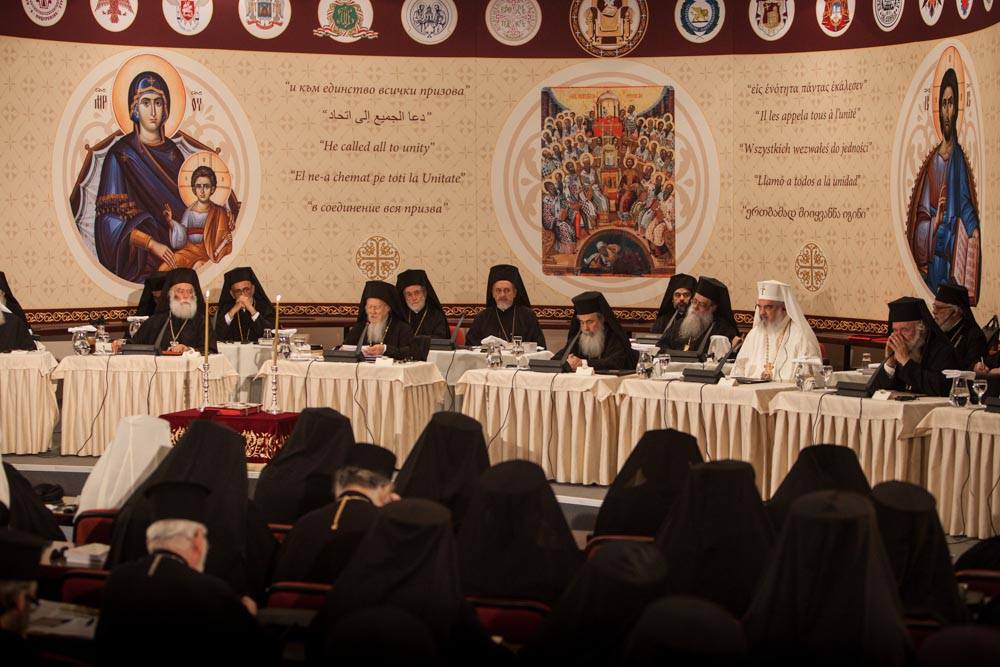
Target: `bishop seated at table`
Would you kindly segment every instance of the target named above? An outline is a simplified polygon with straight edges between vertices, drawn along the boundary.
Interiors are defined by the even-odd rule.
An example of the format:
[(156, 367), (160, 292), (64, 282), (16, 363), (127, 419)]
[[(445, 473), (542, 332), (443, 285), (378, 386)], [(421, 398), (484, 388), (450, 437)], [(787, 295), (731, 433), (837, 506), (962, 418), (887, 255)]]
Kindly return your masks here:
[(162, 271), (156, 271), (148, 276), (144, 282), (142, 291), (136, 309), (136, 316), (149, 317), (156, 313), (158, 304), (161, 297), (165, 280), (168, 272)]
[(466, 335), (466, 341), (471, 346), (479, 346), (483, 339), (492, 336), (511, 342), (514, 336), (518, 336), (525, 342), (535, 342), (540, 347), (545, 347), (545, 338), (539, 323), (532, 309), (529, 297), (517, 268), (511, 265), (494, 265), (489, 271), (485, 308), (475, 318)]
[(967, 287), (952, 282), (940, 284), (932, 307), (934, 319), (955, 349), (960, 369), (965, 370), (971, 369), (979, 362), (983, 361), (987, 345), (986, 337), (978, 324), (972, 311)]
[(571, 322), (568, 338), (570, 344), (555, 354), (558, 359), (565, 355), (565, 364), (571, 369), (577, 369), (584, 364), (597, 370), (621, 370), (634, 369), (637, 362), (637, 353), (632, 349), (628, 335), (621, 326), (603, 294), (595, 291), (588, 291), (580, 294), (572, 299), (574, 307), (574, 318)]
[(651, 333), (663, 334), (679, 318), (683, 319), (690, 303), (698, 280), (689, 274), (678, 273), (671, 276), (664, 294), (654, 323), (650, 330)]
[(796, 359), (805, 357), (820, 359), (821, 351), (819, 343), (789, 285), (774, 280), (758, 281), (756, 309), (753, 326), (743, 342), (733, 368), (733, 375), (771, 380), (789, 380), (793, 378)]
[(265, 330), (274, 330), (274, 309), (263, 287), (251, 267), (240, 267), (225, 273), (224, 283), (220, 296), (214, 327), (216, 339), (220, 341), (245, 343), (258, 341), (264, 334)]
[(696, 284), (693, 296), (683, 318), (675, 318), (657, 344), (662, 349), (704, 353), (712, 335), (722, 335), (731, 341), (740, 334), (732, 311), (729, 291), (725, 284), (713, 278), (701, 277)]
[(384, 281), (368, 281), (365, 285), (359, 305), (358, 320), (345, 337), (344, 344), (361, 346), (362, 353), (368, 357), (386, 356), (401, 360), (410, 356), (413, 336), (400, 303), (398, 292), (394, 286)]
[(144, 493), (150, 504), (152, 522), (145, 533), (148, 555), (113, 568), (105, 586), (96, 636), (100, 664), (133, 664), (139, 656), (148, 656), (138, 661), (159, 664), (182, 664), (191, 661), (191, 651), (197, 651), (197, 662), (205, 664), (252, 664), (261, 659), (259, 628), (255, 620), (256, 606), (250, 598), (237, 596), (226, 582), (203, 572), (210, 545), (205, 520), (208, 487), (192, 482), (166, 481), (151, 485)]
[(886, 359), (874, 376), (874, 388), (908, 391), (922, 394), (944, 396), (949, 395), (951, 383), (941, 372), (947, 369), (957, 369), (959, 363), (953, 347), (932, 316), (926, 304), (921, 298), (903, 297), (889, 303), (889, 325), (890, 333), (885, 348)]
[(406, 305), (406, 320), (412, 330), (414, 336), (429, 336), (436, 339), (450, 339), (449, 325), (441, 303), (425, 271), (421, 269), (412, 269), (401, 272), (397, 277), (396, 285), (401, 301)]
[[(165, 278), (163, 290), (167, 298), (161, 298), (157, 306), (157, 312), (146, 320), (132, 338), (132, 343), (154, 345), (158, 350), (176, 354), (183, 353), (190, 349), (200, 351), (204, 348), (206, 304), (197, 273), (191, 268), (178, 268), (170, 271)], [(217, 351), (214, 335), (209, 330), (209, 348), (212, 353)]]
[(351, 446), (342, 467), (336, 471), (333, 491), (336, 501), (305, 514), (297, 521), (282, 544), (274, 574), (274, 581), (305, 581), (332, 584), (351, 558), (362, 538), (377, 516), (379, 508), (399, 498), (393, 491), (392, 478), (397, 458), (391, 451), (375, 445), (359, 443)]
[(37, 346), (24, 319), (16, 314), (13, 309), (7, 306), (7, 298), (4, 292), (0, 290), (0, 353), (16, 350), (35, 350)]

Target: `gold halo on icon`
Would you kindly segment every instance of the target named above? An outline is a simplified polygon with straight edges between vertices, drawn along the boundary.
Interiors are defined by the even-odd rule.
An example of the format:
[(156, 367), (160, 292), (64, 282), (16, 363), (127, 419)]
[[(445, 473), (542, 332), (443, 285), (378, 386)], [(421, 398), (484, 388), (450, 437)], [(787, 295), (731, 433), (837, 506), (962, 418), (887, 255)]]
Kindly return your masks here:
[(964, 108), (963, 99), (965, 87), (965, 79), (964, 64), (956, 47), (950, 45), (944, 51), (938, 61), (934, 74), (930, 103), (933, 118), (935, 133), (938, 140), (942, 140), (942, 134), (940, 122), (939, 97), (942, 78), (948, 69), (954, 69), (958, 83), (958, 90), (956, 94), (957, 114), (954, 131), (961, 126), (962, 117)]
[[(220, 206), (225, 206), (232, 189), (232, 181), (231, 174), (226, 164), (216, 153), (209, 151), (201, 151), (188, 157), (183, 164), (178, 174), (178, 187), (182, 200), (186, 206), (190, 207), (197, 199), (191, 185), (191, 176), (195, 169), (201, 166), (208, 166), (215, 172), (217, 179), (217, 188), (210, 198), (212, 202)], [(174, 212), (175, 218), (179, 220), (182, 212)]]
[(134, 124), (130, 116), (128, 93), (132, 80), (141, 73), (147, 71), (155, 72), (166, 81), (170, 97), (170, 112), (163, 125), (165, 138), (170, 138), (176, 133), (183, 119), (186, 103), (186, 89), (178, 72), (171, 64), (161, 57), (150, 54), (143, 54), (127, 60), (119, 69), (116, 75), (111, 93), (112, 105), (116, 120), (123, 133), (127, 134), (133, 131)]

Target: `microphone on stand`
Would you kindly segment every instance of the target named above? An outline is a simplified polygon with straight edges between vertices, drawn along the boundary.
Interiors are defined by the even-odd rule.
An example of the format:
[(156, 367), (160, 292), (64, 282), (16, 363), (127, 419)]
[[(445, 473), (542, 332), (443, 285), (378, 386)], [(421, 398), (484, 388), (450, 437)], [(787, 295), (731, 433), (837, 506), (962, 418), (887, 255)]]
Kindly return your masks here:
[(560, 362), (565, 362), (568, 356), (573, 348), (580, 337), (583, 331), (579, 331), (573, 339), (569, 342), (560, 358)]

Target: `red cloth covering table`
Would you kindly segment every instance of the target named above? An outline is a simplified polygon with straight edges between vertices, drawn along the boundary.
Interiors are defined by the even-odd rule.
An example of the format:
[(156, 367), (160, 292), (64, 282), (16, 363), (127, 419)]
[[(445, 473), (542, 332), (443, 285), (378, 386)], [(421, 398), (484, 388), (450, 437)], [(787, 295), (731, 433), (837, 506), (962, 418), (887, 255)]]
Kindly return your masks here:
[(248, 463), (267, 463), (275, 456), (290, 436), (299, 416), (298, 412), (282, 412), (274, 415), (264, 412), (245, 415), (232, 415), (222, 414), (209, 410), (190, 409), (159, 415), (170, 424), (172, 444), (176, 444), (193, 420), (204, 418), (225, 425), (242, 434), (245, 438), (246, 456)]

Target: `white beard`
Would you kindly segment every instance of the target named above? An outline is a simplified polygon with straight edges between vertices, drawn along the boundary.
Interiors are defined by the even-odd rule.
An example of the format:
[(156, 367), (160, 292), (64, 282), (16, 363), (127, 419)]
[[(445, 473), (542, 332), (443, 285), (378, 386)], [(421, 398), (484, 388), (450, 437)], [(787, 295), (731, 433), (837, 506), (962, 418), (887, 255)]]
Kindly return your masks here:
[(681, 338), (691, 339), (695, 339), (699, 337), (706, 331), (713, 321), (714, 313), (709, 312), (703, 314), (693, 308), (689, 308), (686, 313), (680, 325), (678, 333)]
[(422, 311), (426, 304), (426, 298), (417, 304), (408, 306), (410, 310), (414, 313), (418, 313)]
[(580, 352), (588, 358), (595, 358), (599, 357), (603, 354), (605, 343), (605, 333), (602, 328), (596, 332), (592, 333), (581, 332), (578, 344)]
[(766, 336), (774, 336), (779, 334), (785, 326), (789, 318), (787, 314), (778, 322), (767, 322), (761, 321), (760, 325)]
[(377, 323), (368, 322), (368, 330), (367, 339), (369, 344), (378, 344), (383, 340), (389, 319), (385, 319)]
[(180, 301), (170, 297), (170, 311), (173, 316), (179, 319), (186, 320), (193, 319), (197, 311), (197, 301)]
[(496, 305), (497, 309), (503, 312), (508, 310), (513, 304), (512, 300), (511, 302), (496, 301)]
[(912, 360), (918, 363), (922, 360), (922, 356), (928, 336), (926, 329), (920, 331), (912, 342), (907, 341), (907, 349)]

